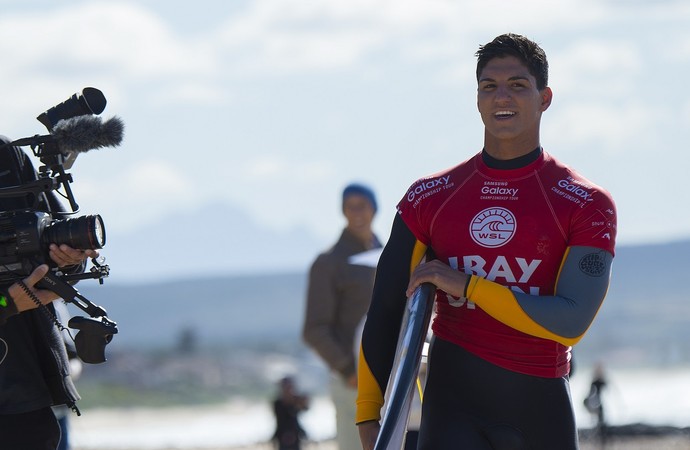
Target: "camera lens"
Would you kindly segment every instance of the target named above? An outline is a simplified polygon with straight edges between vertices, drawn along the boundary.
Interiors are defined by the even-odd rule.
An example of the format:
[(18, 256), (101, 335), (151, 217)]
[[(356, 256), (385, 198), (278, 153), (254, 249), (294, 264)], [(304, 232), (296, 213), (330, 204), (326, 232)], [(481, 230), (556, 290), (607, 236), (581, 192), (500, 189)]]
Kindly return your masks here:
[(46, 245), (52, 243), (59, 244), (65, 244), (73, 248), (85, 250), (90, 249), (100, 249), (105, 245), (106, 237), (104, 224), (100, 215), (87, 215), (74, 218), (53, 221), (45, 230), (42, 239)]

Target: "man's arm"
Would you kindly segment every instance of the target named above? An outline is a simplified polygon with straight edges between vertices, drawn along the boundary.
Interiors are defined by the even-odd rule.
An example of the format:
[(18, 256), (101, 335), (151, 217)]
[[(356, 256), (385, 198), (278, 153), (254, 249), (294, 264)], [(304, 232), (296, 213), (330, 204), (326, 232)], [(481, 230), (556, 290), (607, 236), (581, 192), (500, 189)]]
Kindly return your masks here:
[(608, 251), (593, 247), (583, 246), (569, 247), (564, 256), (556, 283), (555, 294), (551, 296), (536, 296), (514, 291), (495, 282), (473, 275), (468, 275), (458, 271), (439, 261), (434, 261), (421, 265), (412, 276), (408, 288), (408, 293), (423, 282), (431, 282), (445, 292), (458, 297), (464, 296), (473, 302), (494, 318), (517, 330), (535, 336), (556, 341), (564, 345), (574, 345), (580, 340), (592, 322), (604, 299), (609, 285), (613, 255)]
[(578, 246), (569, 248), (564, 257), (556, 284), (555, 294), (551, 296), (535, 296), (513, 291), (498, 284), (473, 276), (468, 287), (468, 298), (494, 317), (512, 327), (531, 335), (553, 340), (566, 345), (574, 345), (582, 338), (594, 319), (606, 295), (609, 286), (613, 256), (607, 251), (593, 247)]
[(400, 217), (396, 216), (392, 228), (391, 234), (378, 263), (376, 279), (371, 302), (363, 332), (358, 371), (358, 392), (356, 422), (367, 428), (377, 425), (380, 418), (380, 410), (384, 401), (384, 395), (392, 367), (403, 314), (407, 297), (405, 291), (412, 267), (416, 265), (424, 254), (425, 247), (419, 243)]

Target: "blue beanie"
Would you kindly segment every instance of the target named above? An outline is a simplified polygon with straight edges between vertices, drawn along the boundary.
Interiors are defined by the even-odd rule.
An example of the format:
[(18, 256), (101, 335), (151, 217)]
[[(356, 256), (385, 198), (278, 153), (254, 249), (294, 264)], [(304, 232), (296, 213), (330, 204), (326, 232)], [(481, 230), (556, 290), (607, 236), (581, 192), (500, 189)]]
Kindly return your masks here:
[(371, 204), (375, 214), (377, 211), (377, 204), (376, 200), (375, 195), (372, 189), (362, 184), (352, 183), (345, 187), (342, 195), (343, 201), (343, 205), (347, 196), (355, 194), (363, 196), (367, 198)]

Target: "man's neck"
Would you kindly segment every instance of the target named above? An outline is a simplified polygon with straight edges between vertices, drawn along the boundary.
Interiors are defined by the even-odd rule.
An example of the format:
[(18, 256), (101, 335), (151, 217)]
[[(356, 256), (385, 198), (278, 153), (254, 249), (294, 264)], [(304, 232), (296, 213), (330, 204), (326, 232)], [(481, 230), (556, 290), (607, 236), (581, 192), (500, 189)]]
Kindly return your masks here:
[(374, 242), (374, 234), (371, 228), (366, 229), (362, 228), (351, 227), (347, 227), (347, 230), (359, 241), (368, 249), (373, 248)]
[(542, 152), (542, 147), (537, 147), (527, 154), (511, 159), (497, 159), (492, 156), (484, 149), (482, 152), (482, 158), (485, 164), (492, 169), (507, 170), (524, 167), (537, 160)]
[(484, 150), (492, 157), (498, 160), (510, 160), (521, 157), (532, 152), (535, 148), (540, 147), (539, 133), (530, 133), (526, 136), (522, 135), (509, 140), (499, 139), (491, 135), (485, 130), (484, 145)]

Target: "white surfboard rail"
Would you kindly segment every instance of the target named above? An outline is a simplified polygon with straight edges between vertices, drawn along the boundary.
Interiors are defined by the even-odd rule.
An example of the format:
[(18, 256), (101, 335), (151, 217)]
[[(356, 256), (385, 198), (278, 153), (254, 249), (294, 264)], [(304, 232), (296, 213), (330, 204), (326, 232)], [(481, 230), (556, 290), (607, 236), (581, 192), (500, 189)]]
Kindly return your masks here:
[(386, 394), (385, 411), (383, 415), (381, 427), (374, 449), (379, 450), (399, 450), (403, 448), (416, 379), (420, 366), (423, 348), (433, 310), (436, 287), (429, 283), (424, 283), (416, 289), (412, 296), (408, 298), (405, 311), (402, 320), (396, 353)]

